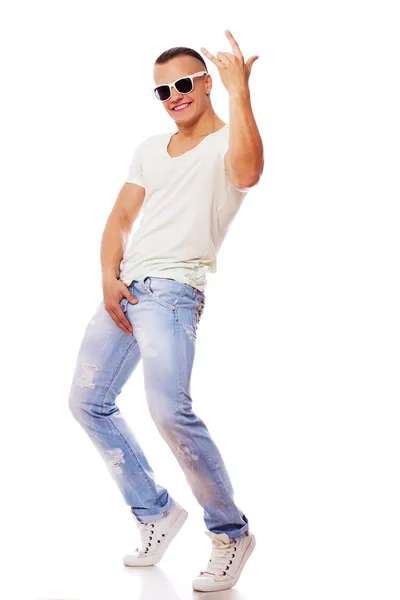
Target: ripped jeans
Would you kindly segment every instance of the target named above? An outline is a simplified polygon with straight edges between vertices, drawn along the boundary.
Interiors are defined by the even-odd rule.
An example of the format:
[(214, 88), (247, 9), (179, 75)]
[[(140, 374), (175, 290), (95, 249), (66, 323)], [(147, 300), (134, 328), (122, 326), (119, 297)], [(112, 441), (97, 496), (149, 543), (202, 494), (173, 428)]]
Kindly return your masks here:
[(101, 302), (86, 327), (79, 350), (69, 396), (69, 407), (73, 415), (89, 436), (101, 455), (132, 513), (143, 523), (152, 522), (167, 514), (176, 504), (166, 489), (157, 483), (152, 470), (136, 438), (116, 405), (116, 398), (142, 358), (146, 399), (150, 414), (158, 430), (179, 463), (195, 497), (204, 510), (204, 521), (208, 530), (215, 533), (226, 533), (231, 540), (249, 535), (248, 519), (235, 503), (232, 485), (221, 455), (202, 419), (193, 412), (190, 383), (194, 359), (197, 330), (205, 302), (205, 294), (190, 285), (171, 279), (152, 276), (130, 282), (129, 290), (139, 301), (133, 305), (124, 297), (119, 304), (133, 327), (133, 335), (126, 334), (115, 323)]

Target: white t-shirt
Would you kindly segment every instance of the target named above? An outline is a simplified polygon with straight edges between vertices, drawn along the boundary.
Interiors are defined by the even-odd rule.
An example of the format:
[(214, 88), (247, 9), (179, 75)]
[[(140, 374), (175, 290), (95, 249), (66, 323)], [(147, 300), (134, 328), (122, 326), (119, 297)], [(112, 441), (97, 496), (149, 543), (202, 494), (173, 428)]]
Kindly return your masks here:
[(142, 216), (137, 229), (132, 235), (129, 245), (120, 264), (120, 280), (128, 287), (133, 280), (141, 280), (148, 276), (171, 278), (190, 285), (204, 292), (207, 281), (206, 276), (208, 272), (215, 273), (217, 269), (217, 254), (230, 225), (249, 189), (238, 189), (229, 181), (224, 162), (224, 156), (229, 146), (229, 123), (220, 129), (206, 136), (192, 149), (177, 157), (171, 157), (166, 150), (170, 139), (176, 131), (153, 135), (145, 139), (135, 148), (126, 180), (144, 187), (146, 191), (142, 209)]

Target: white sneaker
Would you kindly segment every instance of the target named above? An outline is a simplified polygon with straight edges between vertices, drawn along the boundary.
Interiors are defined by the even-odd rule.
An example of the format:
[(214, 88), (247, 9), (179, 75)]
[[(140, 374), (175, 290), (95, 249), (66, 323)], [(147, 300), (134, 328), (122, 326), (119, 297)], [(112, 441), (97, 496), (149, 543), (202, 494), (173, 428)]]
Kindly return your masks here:
[(132, 514), (139, 528), (141, 537), (142, 544), (142, 548), (136, 548), (133, 554), (128, 554), (123, 557), (123, 561), (126, 566), (149, 566), (154, 565), (159, 562), (170, 544), (181, 528), (188, 517), (188, 513), (177, 501), (175, 507), (165, 516), (159, 519), (149, 523), (142, 523)]
[(208, 531), (204, 532), (212, 539), (212, 554), (205, 571), (200, 571), (200, 574), (194, 579), (192, 584), (194, 590), (203, 591), (216, 591), (228, 589), (234, 586), (237, 582), (244, 566), (253, 551), (256, 544), (256, 537), (251, 533), (247, 536), (236, 541), (230, 540), (226, 533), (218, 534)]

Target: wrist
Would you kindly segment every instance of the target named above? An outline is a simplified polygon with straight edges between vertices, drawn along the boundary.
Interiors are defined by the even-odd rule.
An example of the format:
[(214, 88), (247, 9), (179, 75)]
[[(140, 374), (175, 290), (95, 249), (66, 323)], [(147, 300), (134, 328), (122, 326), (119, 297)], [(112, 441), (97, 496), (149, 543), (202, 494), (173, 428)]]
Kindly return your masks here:
[(247, 87), (236, 88), (231, 90), (229, 93), (230, 98), (237, 100), (249, 101), (250, 99), (250, 91), (248, 87), (246, 86)]
[(119, 279), (119, 273), (116, 273), (114, 269), (115, 268), (106, 268), (102, 270), (102, 277), (103, 281), (111, 280), (115, 279)]

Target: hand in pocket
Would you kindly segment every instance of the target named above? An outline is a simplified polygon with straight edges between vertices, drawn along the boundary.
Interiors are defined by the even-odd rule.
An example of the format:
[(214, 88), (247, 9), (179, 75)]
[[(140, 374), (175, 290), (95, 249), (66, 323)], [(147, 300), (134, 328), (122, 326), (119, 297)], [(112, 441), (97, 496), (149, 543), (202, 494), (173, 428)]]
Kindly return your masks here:
[(103, 288), (104, 306), (116, 324), (121, 330), (129, 335), (133, 334), (132, 327), (121, 307), (121, 301), (125, 298), (131, 303), (135, 304), (139, 301), (134, 295), (130, 293), (128, 287), (119, 280), (114, 278), (103, 281)]

